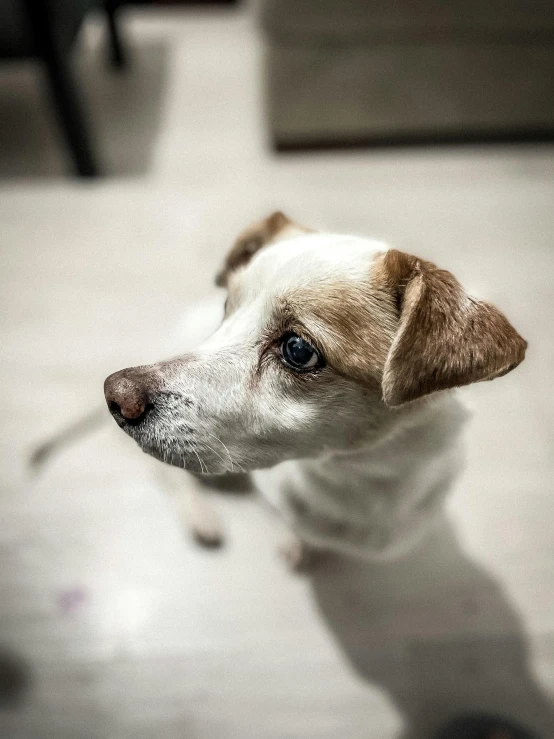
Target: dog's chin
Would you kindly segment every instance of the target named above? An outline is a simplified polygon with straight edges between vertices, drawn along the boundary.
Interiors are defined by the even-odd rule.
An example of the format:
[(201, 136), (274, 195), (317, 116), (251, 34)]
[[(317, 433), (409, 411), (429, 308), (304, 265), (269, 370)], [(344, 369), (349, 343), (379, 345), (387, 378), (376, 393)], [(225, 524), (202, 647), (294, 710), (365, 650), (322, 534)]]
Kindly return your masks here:
[(173, 466), (181, 467), (185, 466), (184, 462), (177, 456), (174, 454), (168, 454), (167, 450), (162, 450), (156, 447), (149, 445), (145, 445), (137, 442), (142, 451), (146, 454), (158, 460)]
[(195, 451), (190, 447), (183, 449), (167, 444), (160, 446), (150, 443), (145, 443), (135, 439), (142, 451), (146, 454), (166, 464), (180, 468), (197, 475), (207, 475), (212, 476), (225, 474), (230, 471), (223, 465), (219, 459), (214, 460), (205, 458), (201, 453)]
[(181, 468), (196, 475), (204, 475), (213, 476), (231, 474), (240, 472), (246, 473), (256, 469), (269, 468), (283, 460), (252, 454), (244, 456), (239, 460), (232, 456), (227, 447), (221, 441), (221, 449), (214, 450), (210, 444), (204, 443), (202, 439), (198, 439), (193, 444), (193, 439), (189, 437), (185, 438), (168, 433), (162, 436), (159, 432), (155, 435), (147, 430), (129, 425), (125, 425), (123, 429), (138, 445), (144, 453), (164, 463)]

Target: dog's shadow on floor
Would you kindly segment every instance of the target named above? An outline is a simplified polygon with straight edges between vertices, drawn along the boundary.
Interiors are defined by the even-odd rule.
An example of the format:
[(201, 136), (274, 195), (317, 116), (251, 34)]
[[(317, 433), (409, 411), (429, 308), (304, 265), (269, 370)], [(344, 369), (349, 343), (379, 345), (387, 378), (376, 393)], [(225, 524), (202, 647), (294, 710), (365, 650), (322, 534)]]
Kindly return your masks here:
[(445, 521), (420, 549), (400, 561), (370, 564), (338, 556), (329, 556), (311, 574), (312, 588), (321, 613), (350, 662), (364, 679), (384, 689), (402, 716), (406, 726), (404, 739), (430, 739), (445, 725), (460, 716), (489, 714), (513, 721), (542, 738), (554, 737), (554, 706), (531, 672), (523, 626), (518, 615), (498, 583), (464, 554), (450, 525)]

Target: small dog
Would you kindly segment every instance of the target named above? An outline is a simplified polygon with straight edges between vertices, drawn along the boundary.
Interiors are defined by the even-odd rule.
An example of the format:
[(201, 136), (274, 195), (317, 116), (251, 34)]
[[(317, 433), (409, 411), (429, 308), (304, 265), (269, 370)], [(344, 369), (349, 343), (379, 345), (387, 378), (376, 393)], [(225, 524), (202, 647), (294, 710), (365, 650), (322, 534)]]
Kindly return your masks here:
[(427, 262), (372, 240), (310, 231), (277, 212), (241, 235), (228, 256), (216, 282), (228, 290), (225, 305), (215, 301), (187, 319), (201, 341), (192, 351), (156, 364), (125, 369), (107, 377), (104, 396), (115, 421), (148, 455), (201, 476), (251, 472), (255, 486), (280, 509), (296, 537), (289, 548), (291, 564), (298, 565), (310, 549), (331, 549), (371, 559), (396, 556), (417, 543), (431, 527), (461, 464), (460, 435), (467, 413), (450, 389), (507, 374), (524, 359), (526, 343), (496, 307), (468, 296), (453, 275)]

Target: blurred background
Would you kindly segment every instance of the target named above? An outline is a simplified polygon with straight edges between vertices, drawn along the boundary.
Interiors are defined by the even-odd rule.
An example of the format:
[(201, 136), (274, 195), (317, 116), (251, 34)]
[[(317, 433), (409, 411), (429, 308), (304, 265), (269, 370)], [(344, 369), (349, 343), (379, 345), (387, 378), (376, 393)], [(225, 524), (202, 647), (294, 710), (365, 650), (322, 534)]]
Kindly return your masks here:
[[(10, 739), (335, 739), (509, 739), (554, 737), (554, 413), (554, 304), (554, 5), (548, 0), (393, 0), (268, 0), (210, 3), (124, 3), (113, 0), (1, 0), (0, 5), (0, 565), (0, 736)], [(304, 577), (290, 575), (275, 553), (276, 523), (252, 496), (212, 495), (226, 525), (226, 546), (217, 552), (200, 549), (183, 533), (170, 500), (135, 445), (111, 422), (64, 450), (34, 475), (28, 457), (35, 445), (103, 402), (102, 380), (114, 370), (161, 359), (184, 307), (213, 290), (213, 277), (232, 240), (246, 226), (277, 208), (310, 227), (377, 237), (448, 268), (469, 288), (502, 308), (530, 344), (526, 363), (503, 379), (462, 391), (475, 414), (468, 436), (468, 466), (449, 501), (448, 523), (408, 560), (377, 566), (336, 558)]]

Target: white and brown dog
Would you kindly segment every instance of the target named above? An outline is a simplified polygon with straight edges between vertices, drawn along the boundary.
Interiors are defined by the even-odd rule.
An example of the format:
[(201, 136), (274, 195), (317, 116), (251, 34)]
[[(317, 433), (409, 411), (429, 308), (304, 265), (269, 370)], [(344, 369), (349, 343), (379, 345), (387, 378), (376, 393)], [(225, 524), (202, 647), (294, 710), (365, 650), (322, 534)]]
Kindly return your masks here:
[(302, 546), (336, 550), (368, 558), (389, 557), (407, 549), (430, 529), (460, 465), (460, 433), (467, 414), (450, 389), (501, 376), (516, 367), (524, 358), (526, 343), (495, 307), (469, 296), (452, 275), (430, 263), (368, 239), (308, 231), (277, 212), (242, 235), (230, 253), (217, 283), (227, 288), (227, 300), (215, 300), (187, 317), (187, 326), (202, 341), (181, 356), (152, 365), (121, 370), (106, 379), (105, 395), (110, 411), (120, 426), (150, 455), (198, 475), (251, 472), (256, 487), (280, 509), (298, 539), (295, 558), (299, 559)]

